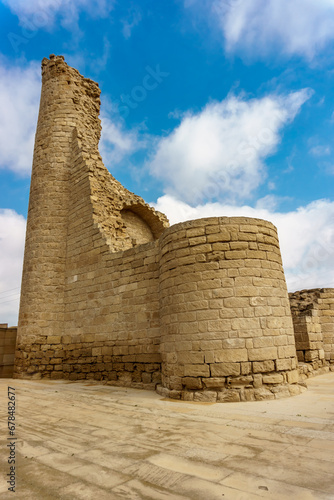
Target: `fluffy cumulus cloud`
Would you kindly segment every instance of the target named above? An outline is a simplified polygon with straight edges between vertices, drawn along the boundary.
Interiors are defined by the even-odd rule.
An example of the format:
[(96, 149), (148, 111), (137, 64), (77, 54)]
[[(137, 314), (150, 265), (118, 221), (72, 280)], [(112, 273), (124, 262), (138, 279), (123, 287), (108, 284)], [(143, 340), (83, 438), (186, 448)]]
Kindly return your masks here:
[(11, 210), (6, 210), (0, 209), (0, 323), (8, 323), (13, 326), (17, 325), (17, 320), (22, 269), (26, 221), (24, 217)]
[(171, 224), (193, 219), (215, 216), (242, 216), (255, 217), (271, 221), (277, 226), (279, 235), (282, 257), (289, 291), (293, 291), (307, 288), (320, 287), (334, 287), (334, 202), (323, 200), (315, 201), (306, 206), (285, 214), (271, 210), (271, 202), (266, 209), (265, 203), (261, 203), (261, 208), (253, 208), (246, 205), (239, 207), (218, 203), (208, 203), (194, 207), (169, 195), (165, 195), (157, 200), (155, 204), (156, 209), (166, 213), (170, 220)]
[(149, 165), (152, 174), (164, 182), (165, 192), (190, 202), (198, 202), (205, 199), (216, 199), (223, 198), (234, 202), (248, 198), (265, 179), (266, 173), (264, 159), (274, 153), (280, 141), (280, 133), (283, 127), (294, 119), (304, 102), (310, 97), (311, 92), (308, 88), (285, 96), (272, 95), (258, 99), (247, 100), (241, 96), (229, 95), (224, 101), (209, 103), (200, 113), (185, 113), (180, 124), (168, 136), (160, 139)]
[(0, 119), (0, 148), (1, 152), (0, 161), (0, 168), (7, 168), (20, 174), (24, 175), (29, 174), (31, 169), (35, 131), (36, 127), (38, 112), (40, 95), (40, 64), (32, 63), (26, 67), (22, 67), (9, 66), (0, 61), (0, 106), (1, 110)]
[[(2, 112), (0, 116), (0, 168), (11, 170), (20, 175), (25, 176), (30, 174), (32, 163), (34, 140), (37, 122), (41, 87), (40, 63), (34, 62), (25, 67), (13, 66), (0, 60), (0, 104)], [(103, 158), (109, 166), (118, 163), (125, 157), (144, 147), (146, 142), (139, 129), (126, 130), (120, 120), (112, 122), (105, 113), (102, 117), (102, 133), (100, 147)]]
[(77, 24), (81, 12), (86, 12), (93, 18), (107, 17), (113, 8), (115, 2), (112, 0), (24, 0), (4, 0), (3, 3), (9, 7), (13, 13), (17, 15), (23, 28), (33, 32), (39, 29), (47, 29), (52, 27), (55, 23), (58, 18), (64, 28), (70, 28)]
[(186, 7), (193, 7), (200, 8), (203, 13), (211, 12), (214, 20), (218, 22), (223, 36), (226, 49), (230, 52), (245, 52), (252, 55), (267, 55), (278, 50), (287, 55), (297, 55), (311, 59), (316, 55), (330, 42), (334, 40), (334, 0), (328, 0), (203, 0), (184, 0)]
[(121, 162), (125, 158), (130, 156), (137, 151), (145, 147), (146, 143), (145, 135), (141, 134), (139, 129), (134, 128), (129, 130), (125, 129), (122, 121), (112, 120), (106, 115), (103, 115), (101, 120), (102, 126), (101, 140), (99, 147), (104, 162), (108, 168), (112, 168), (112, 166)]

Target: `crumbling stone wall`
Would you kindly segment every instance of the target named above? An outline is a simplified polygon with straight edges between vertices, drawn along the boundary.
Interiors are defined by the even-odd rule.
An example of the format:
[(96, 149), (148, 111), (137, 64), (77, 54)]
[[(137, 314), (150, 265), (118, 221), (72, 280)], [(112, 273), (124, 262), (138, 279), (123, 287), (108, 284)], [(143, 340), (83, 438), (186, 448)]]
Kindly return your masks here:
[(15, 346), (16, 342), (17, 331), (17, 327), (12, 327), (8, 328), (8, 324), (0, 324), (0, 378), (10, 378), (13, 376), (14, 366)]
[[(100, 91), (96, 83), (82, 77), (77, 70), (69, 67), (62, 57), (51, 57), (42, 61), (42, 93), (34, 152), (21, 297), (16, 360), (16, 376), (48, 376), (54, 378), (67, 377), (73, 380), (88, 377), (124, 380), (133, 369), (133, 381), (146, 383), (150, 377), (145, 374), (160, 370), (159, 362), (156, 321), (157, 307), (157, 286), (150, 280), (154, 272), (150, 250), (138, 246), (138, 256), (135, 247), (146, 240), (152, 244), (169, 224), (167, 218), (147, 205), (141, 198), (129, 192), (111, 176), (103, 164), (97, 148), (101, 129), (99, 117)], [(139, 258), (146, 277), (141, 276), (137, 304), (129, 303), (140, 278)], [(117, 260), (115, 252), (134, 249)], [(134, 238), (134, 220), (142, 228)], [(131, 370), (129, 358), (123, 357), (132, 346)], [(132, 325), (136, 324), (140, 331), (135, 339)], [(138, 321), (135, 310), (146, 319)], [(111, 367), (111, 347), (114, 347), (113, 364)], [(145, 339), (139, 340), (145, 330)], [(145, 298), (145, 281), (148, 285)]]
[(297, 355), (300, 362), (310, 363), (315, 370), (334, 362), (334, 289), (312, 289), (299, 291), (289, 294), (290, 304), (294, 327)]
[(276, 230), (270, 222), (242, 217), (201, 219), (169, 227), (166, 217), (147, 205), (141, 198), (126, 190), (104, 167), (98, 148), (101, 127), (99, 118), (100, 92), (97, 84), (85, 78), (65, 63), (62, 56), (52, 56), (42, 62), (42, 93), (35, 145), (28, 216), (15, 367), (15, 376), (106, 380), (114, 384), (156, 388), (162, 395), (196, 401), (235, 401), (283, 397), (300, 392), (292, 320)]

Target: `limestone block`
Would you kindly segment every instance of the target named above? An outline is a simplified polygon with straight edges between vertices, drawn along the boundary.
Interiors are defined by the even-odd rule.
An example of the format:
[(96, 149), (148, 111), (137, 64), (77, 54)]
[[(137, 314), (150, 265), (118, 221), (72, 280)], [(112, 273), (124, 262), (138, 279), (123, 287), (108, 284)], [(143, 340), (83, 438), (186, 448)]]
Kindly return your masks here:
[(189, 352), (183, 351), (177, 353), (177, 359), (178, 363), (187, 364), (203, 364), (204, 362), (204, 353), (202, 352)]
[(213, 391), (204, 391), (202, 392), (195, 392), (194, 395), (193, 400), (199, 402), (216, 402), (217, 400), (217, 392)]
[[(275, 347), (262, 347), (264, 348), (250, 349), (248, 350), (248, 354), (250, 362), (251, 361), (258, 361), (273, 360), (277, 358), (278, 357), (277, 348)], [(285, 357), (287, 356), (283, 356), (281, 357)]]
[(263, 375), (262, 380), (264, 385), (265, 384), (278, 384), (283, 383), (284, 379), (282, 374), (276, 373), (272, 373), (274, 374), (267, 375)]
[(211, 372), (211, 376), (214, 377), (223, 377), (235, 375), (240, 375), (240, 363), (237, 363), (228, 362), (224, 363), (219, 363), (211, 364), (210, 366)]
[(281, 358), (287, 358), (295, 356), (296, 351), (295, 349), (295, 345), (291, 345), (287, 346), (279, 346), (278, 349), (278, 357)]
[(266, 361), (256, 362), (256, 361), (252, 363), (254, 373), (261, 373), (270, 372), (275, 370), (275, 366), (274, 361), (270, 360), (268, 360)]
[(219, 363), (222, 362), (235, 362), (248, 361), (248, 354), (247, 349), (237, 349), (225, 348), (227, 349), (217, 350), (215, 352), (215, 362)]
[(253, 376), (249, 375), (247, 376), (227, 377), (227, 378), (226, 382), (229, 387), (239, 387), (252, 386), (253, 380)]
[(292, 360), (291, 358), (288, 358), (284, 359), (277, 359), (276, 362), (276, 367), (277, 371), (290, 370), (291, 370), (292, 366)]
[(251, 373), (252, 369), (252, 363), (250, 362), (241, 362), (241, 374), (243, 375), (247, 375)]
[(184, 372), (185, 376), (194, 377), (201, 377), (201, 376), (205, 377), (209, 377), (210, 375), (210, 370), (209, 365), (203, 364), (185, 364), (184, 367)]
[(273, 347), (274, 345), (274, 340), (273, 338), (268, 336), (269, 337), (262, 337), (254, 338), (253, 341), (253, 347), (256, 348), (269, 347)]
[(240, 392), (236, 390), (232, 389), (227, 389), (227, 390), (220, 392), (218, 392), (218, 401), (221, 402), (239, 402), (240, 400)]
[(232, 329), (235, 330), (251, 330), (260, 328), (260, 322), (259, 318), (238, 318), (236, 319), (232, 319), (231, 324)]
[(206, 388), (219, 388), (224, 387), (226, 380), (226, 378), (224, 377), (210, 377), (212, 378), (203, 379), (203, 383)]
[(205, 362), (206, 364), (210, 364), (215, 362), (215, 352), (213, 351), (208, 351), (210, 352), (205, 352)]
[(194, 389), (192, 390), (198, 389), (202, 389), (203, 386), (202, 379), (197, 377), (185, 377), (183, 378), (182, 379), (182, 384), (188, 389)]
[(275, 395), (270, 391), (264, 387), (260, 387), (262, 388), (254, 389), (254, 392), (255, 400), (259, 401), (266, 400), (271, 400), (275, 399)]
[(291, 384), (298, 383), (299, 379), (299, 374), (298, 370), (287, 371), (287, 380), (289, 384)]

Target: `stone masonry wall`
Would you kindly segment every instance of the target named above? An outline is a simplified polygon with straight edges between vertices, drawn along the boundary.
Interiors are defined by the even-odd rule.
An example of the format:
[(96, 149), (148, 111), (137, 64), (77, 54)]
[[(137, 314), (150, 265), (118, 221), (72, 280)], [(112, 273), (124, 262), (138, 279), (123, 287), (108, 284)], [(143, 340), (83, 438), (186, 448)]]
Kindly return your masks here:
[(271, 223), (257, 219), (220, 217), (205, 219), (178, 224), (167, 230), (160, 239), (160, 286), (161, 320), (162, 386), (159, 393), (188, 400), (235, 401), (269, 398), (298, 393), (298, 377), (295, 344), (287, 290), (282, 266), (276, 229)]
[(10, 378), (13, 376), (14, 366), (14, 362), (15, 350), (17, 331), (17, 327), (10, 327), (9, 329), (7, 324), (0, 324), (0, 378)]
[(297, 355), (300, 362), (310, 363), (315, 370), (334, 362), (334, 289), (312, 289), (310, 290), (304, 290), (289, 294), (291, 311), (294, 325)]
[(319, 318), (323, 340), (325, 354), (325, 358), (332, 366), (334, 369), (334, 289), (332, 288), (330, 289), (326, 288), (321, 290), (320, 295), (318, 302), (318, 310)]
[[(46, 376), (54, 378), (65, 377), (73, 380), (88, 377), (114, 379), (120, 378), (129, 380), (129, 358), (122, 357), (131, 345), (124, 346), (130, 338), (135, 345), (132, 359), (133, 381), (145, 384), (152, 376), (142, 376), (136, 372), (152, 373), (161, 367), (155, 365), (161, 358), (155, 354), (157, 348), (153, 333), (148, 335), (142, 344), (133, 338), (129, 325), (138, 319), (127, 320), (137, 307), (127, 303), (138, 278), (139, 270), (137, 252), (144, 252), (143, 247), (135, 248), (146, 241), (154, 242), (168, 225), (166, 217), (149, 206), (139, 197), (129, 192), (111, 176), (104, 166), (98, 151), (98, 143), (101, 129), (99, 117), (100, 91), (96, 83), (84, 78), (74, 69), (67, 66), (62, 56), (50, 56), (50, 60), (44, 59), (42, 63), (42, 91), (39, 117), (36, 135), (29, 206), (16, 357), (16, 376)], [(133, 249), (125, 260), (127, 267), (117, 287), (122, 267), (116, 271), (113, 263), (117, 250)], [(148, 296), (148, 319), (139, 324), (155, 323), (154, 308), (157, 301)], [(150, 262), (151, 257), (149, 249), (143, 258), (147, 281), (151, 278)], [(143, 304), (144, 284), (143, 279), (137, 308), (144, 317), (146, 308)], [(116, 343), (117, 347), (113, 352), (114, 366), (110, 365), (111, 349)], [(115, 312), (119, 313), (119, 330), (115, 316)], [(109, 256), (107, 264), (102, 258), (105, 253)], [(134, 235), (135, 227), (139, 228), (137, 240)]]
[[(30, 195), (15, 365), (15, 377), (45, 377), (75, 380), (92, 378), (116, 384), (157, 389), (163, 396), (198, 401), (230, 401), (272, 399), (299, 393), (297, 363), (291, 314), (276, 229), (270, 222), (242, 217), (232, 218), (223, 217), (195, 220), (169, 227), (165, 216), (125, 189), (105, 168), (98, 150), (101, 127), (99, 117), (100, 102), (98, 85), (68, 66), (63, 57), (53, 55), (42, 61), (42, 93), (35, 145)], [(322, 317), (331, 318), (332, 298), (324, 296)], [(332, 338), (330, 319), (324, 326), (328, 340)]]

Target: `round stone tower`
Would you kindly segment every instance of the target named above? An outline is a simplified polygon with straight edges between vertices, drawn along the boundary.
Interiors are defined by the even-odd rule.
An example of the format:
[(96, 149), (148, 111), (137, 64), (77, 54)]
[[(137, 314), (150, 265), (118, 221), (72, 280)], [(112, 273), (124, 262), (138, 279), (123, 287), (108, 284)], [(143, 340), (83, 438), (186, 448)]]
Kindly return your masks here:
[[(101, 129), (99, 117), (100, 91), (96, 83), (82, 77), (77, 70), (68, 66), (64, 61), (64, 57), (51, 55), (49, 60), (45, 58), (42, 62), (42, 88), (39, 115), (35, 140), (29, 203), (19, 317), (16, 362), (16, 376), (20, 376), (24, 361), (22, 356), (30, 357), (29, 346), (33, 346), (35, 352), (39, 345), (53, 343), (63, 333), (64, 311), (64, 295), (69, 197), (69, 181), (71, 162), (73, 131), (85, 128), (84, 138), (86, 143), (82, 148), (97, 147)], [(33, 364), (26, 373), (37, 371)], [(25, 353), (19, 348), (24, 345)]]
[(169, 397), (200, 401), (237, 401), (271, 399), (299, 393), (298, 376), (294, 334), (287, 290), (281, 259), (276, 228), (269, 222), (257, 219), (222, 217), (196, 220), (175, 225), (165, 231), (160, 241), (160, 297), (161, 319), (162, 384), (157, 391)]

